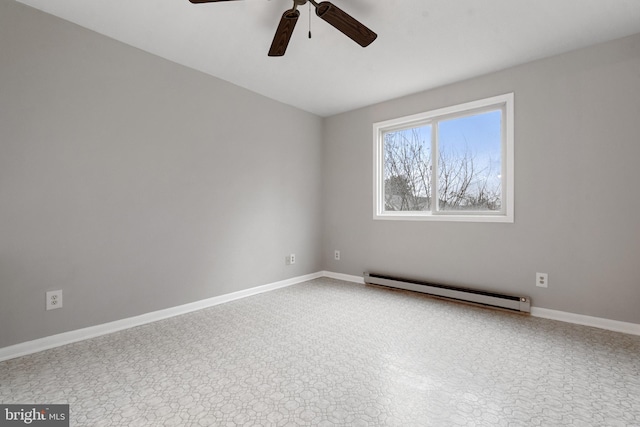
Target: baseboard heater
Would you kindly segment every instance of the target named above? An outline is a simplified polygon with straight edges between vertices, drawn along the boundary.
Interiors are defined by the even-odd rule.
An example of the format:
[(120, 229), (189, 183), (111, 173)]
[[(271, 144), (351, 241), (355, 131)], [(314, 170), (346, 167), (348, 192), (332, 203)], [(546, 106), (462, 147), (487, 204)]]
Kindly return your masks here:
[(364, 279), (365, 283), (419, 292), (439, 297), (507, 310), (523, 313), (530, 313), (530, 297), (501, 294), (445, 285), (429, 283), (424, 281), (402, 278), (373, 273), (364, 272)]

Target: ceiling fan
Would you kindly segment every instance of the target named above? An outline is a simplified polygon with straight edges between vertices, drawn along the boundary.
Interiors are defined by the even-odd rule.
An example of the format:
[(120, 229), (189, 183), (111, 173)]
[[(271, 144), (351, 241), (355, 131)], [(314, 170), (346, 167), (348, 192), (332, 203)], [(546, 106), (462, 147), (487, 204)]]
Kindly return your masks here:
[[(315, 8), (316, 15), (343, 33), (361, 46), (365, 47), (372, 43), (377, 37), (377, 34), (335, 5), (328, 1), (323, 1), (319, 3), (314, 0), (293, 0), (293, 7), (283, 13), (275, 34), (269, 51), (267, 56), (283, 56), (285, 53), (294, 29), (300, 14), (297, 8), (305, 4), (309, 1)], [(193, 4), (227, 1), (237, 1), (235, 0), (189, 0)]]

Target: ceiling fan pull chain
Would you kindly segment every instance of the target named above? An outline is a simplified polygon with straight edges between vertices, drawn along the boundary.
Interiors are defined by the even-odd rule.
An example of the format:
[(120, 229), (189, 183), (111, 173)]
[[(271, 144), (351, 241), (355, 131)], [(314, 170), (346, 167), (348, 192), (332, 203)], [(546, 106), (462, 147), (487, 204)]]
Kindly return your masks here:
[(311, 3), (309, 3), (309, 25), (308, 23), (309, 27), (308, 38), (310, 39), (312, 38), (311, 31)]

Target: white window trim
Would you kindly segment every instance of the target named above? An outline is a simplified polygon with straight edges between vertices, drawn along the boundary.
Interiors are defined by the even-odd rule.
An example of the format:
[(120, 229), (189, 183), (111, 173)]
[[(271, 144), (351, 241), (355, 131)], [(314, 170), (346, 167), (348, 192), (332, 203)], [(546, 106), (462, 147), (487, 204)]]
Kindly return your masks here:
[[(379, 122), (373, 124), (374, 164), (374, 181), (373, 196), (374, 219), (381, 220), (451, 221), (456, 222), (497, 222), (514, 223), (514, 93), (509, 93), (493, 97), (438, 109), (422, 113)], [(383, 133), (390, 130), (417, 126), (438, 119), (454, 117), (458, 115), (463, 116), (474, 110), (488, 110), (497, 107), (504, 110), (505, 119), (502, 123), (503, 129), (502, 154), (502, 201), (503, 207), (500, 212), (439, 212), (435, 210), (429, 212), (409, 211), (384, 211), (384, 154)], [(432, 138), (433, 147), (437, 147), (436, 140)]]

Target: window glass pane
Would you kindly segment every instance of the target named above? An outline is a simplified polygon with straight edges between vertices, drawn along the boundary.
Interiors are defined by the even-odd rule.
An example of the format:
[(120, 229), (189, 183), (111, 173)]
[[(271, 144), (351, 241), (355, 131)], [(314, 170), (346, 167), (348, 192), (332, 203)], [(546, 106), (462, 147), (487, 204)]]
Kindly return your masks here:
[(446, 120), (438, 122), (438, 211), (500, 211), (502, 203), (501, 174), (501, 128), (502, 110), (497, 110)]
[(431, 209), (431, 125), (392, 131), (388, 131), (383, 134), (384, 150), (384, 211), (427, 211)]

